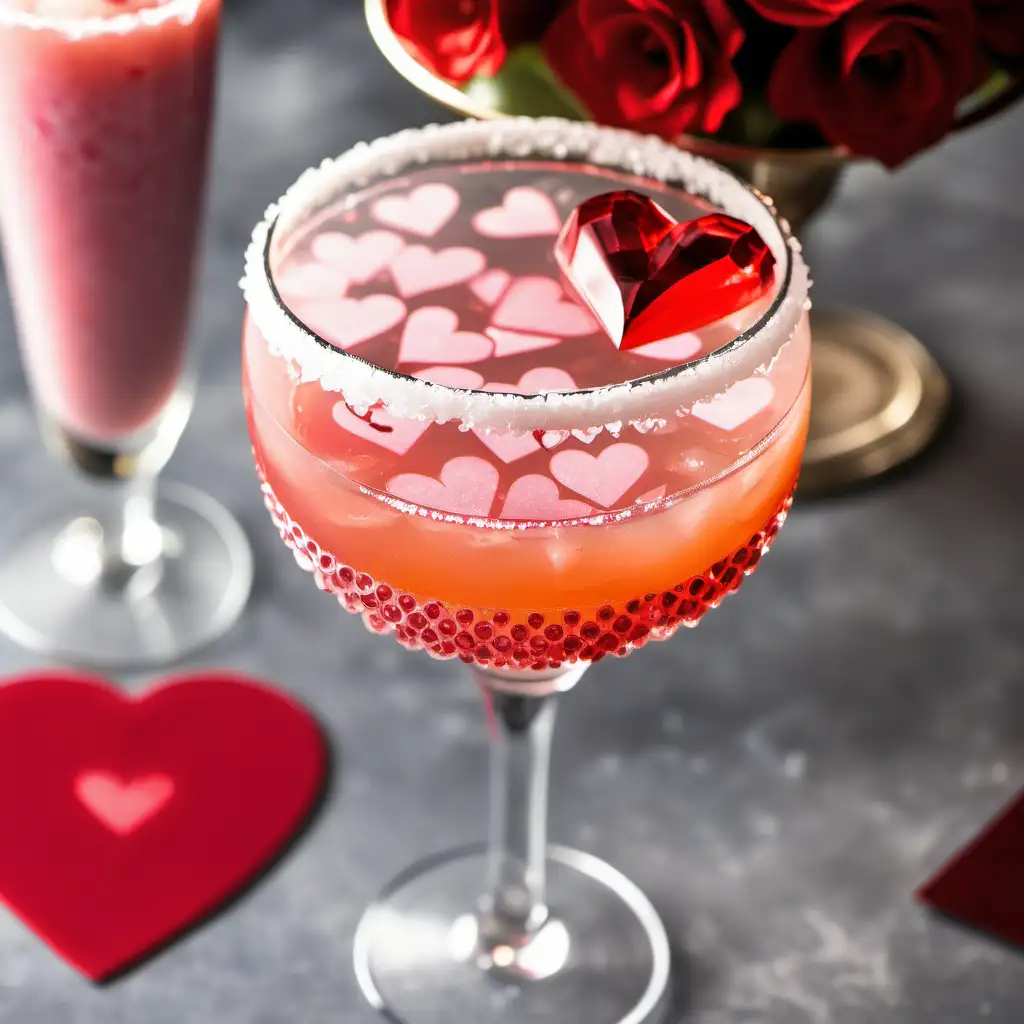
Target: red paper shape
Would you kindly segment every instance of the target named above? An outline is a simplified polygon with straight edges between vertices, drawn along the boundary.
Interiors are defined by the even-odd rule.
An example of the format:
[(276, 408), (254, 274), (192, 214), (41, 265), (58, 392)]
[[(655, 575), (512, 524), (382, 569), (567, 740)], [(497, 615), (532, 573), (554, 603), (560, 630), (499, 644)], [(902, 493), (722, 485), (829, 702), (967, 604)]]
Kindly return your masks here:
[(627, 190), (598, 195), (581, 203), (567, 221), (555, 246), (556, 260), (570, 289), (589, 308), (619, 350), (627, 350), (696, 330), (737, 312), (768, 293), (774, 281), (775, 258), (756, 230), (747, 223), (723, 213), (713, 213), (677, 224), (655, 201), (638, 193)]
[(966, 847), (959, 853), (934, 877), (919, 889), (916, 895), (919, 900), (946, 915), (1020, 946), (1024, 946), (1024, 887), (1020, 881), (1024, 865), (1024, 793), (1022, 793)]
[(326, 742), (314, 718), (294, 700), (257, 681), (217, 671), (169, 679), (137, 695), (124, 694), (98, 678), (55, 670), (19, 677), (0, 687), (0, 899), (57, 952), (93, 980), (109, 979), (218, 909), (269, 866), (310, 817), (324, 788), (328, 761)]

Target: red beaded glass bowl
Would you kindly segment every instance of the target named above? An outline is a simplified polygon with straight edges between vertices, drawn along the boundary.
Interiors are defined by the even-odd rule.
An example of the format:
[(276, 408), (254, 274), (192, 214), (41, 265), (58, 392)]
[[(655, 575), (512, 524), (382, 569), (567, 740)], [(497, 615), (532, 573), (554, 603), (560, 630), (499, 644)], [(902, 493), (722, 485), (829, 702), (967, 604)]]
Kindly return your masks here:
[(474, 609), (411, 595), (348, 564), (323, 547), (289, 516), (264, 478), (262, 485), (263, 499), (280, 534), (301, 567), (312, 573), (319, 588), (336, 596), (343, 609), (360, 616), (372, 632), (392, 636), (407, 649), (424, 650), (437, 659), (455, 659), (494, 668), (549, 670), (578, 662), (598, 662), (607, 655), (625, 656), (652, 640), (669, 639), (680, 626), (695, 627), (707, 610), (716, 607), (727, 594), (737, 591), (771, 547), (792, 505), (795, 482), (786, 498), (757, 533), (702, 572), (669, 588), (602, 605), (586, 617), (582, 610), (564, 609), (559, 619), (537, 612), (511, 614), (503, 609)]

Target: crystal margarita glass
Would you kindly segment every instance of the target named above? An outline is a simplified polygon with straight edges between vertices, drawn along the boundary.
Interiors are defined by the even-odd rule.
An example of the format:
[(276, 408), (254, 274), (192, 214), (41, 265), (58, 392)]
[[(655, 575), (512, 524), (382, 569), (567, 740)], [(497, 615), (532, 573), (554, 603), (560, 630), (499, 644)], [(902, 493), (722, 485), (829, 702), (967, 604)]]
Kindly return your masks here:
[[(767, 201), (724, 170), (654, 139), (578, 123), (525, 119), (491, 124), (469, 122), (406, 132), (362, 146), (305, 174), (256, 229), (247, 257), (243, 376), (250, 430), (266, 504), (298, 563), (374, 632), (467, 665), (482, 689), (493, 728), (490, 844), (456, 850), (416, 865), (391, 884), (364, 916), (355, 939), (356, 970), (364, 994), (390, 1021), (652, 1022), (664, 1012), (670, 962), (666, 933), (650, 903), (625, 877), (593, 856), (546, 843), (547, 773), (557, 694), (571, 689), (590, 665), (692, 626), (755, 569), (787, 515), (798, 472), (809, 412), (808, 276), (798, 246)], [(763, 299), (722, 322), (621, 353), (564, 288), (552, 250), (563, 221), (583, 199), (624, 188), (650, 195), (679, 221), (718, 209), (752, 224), (775, 257), (775, 285)]]

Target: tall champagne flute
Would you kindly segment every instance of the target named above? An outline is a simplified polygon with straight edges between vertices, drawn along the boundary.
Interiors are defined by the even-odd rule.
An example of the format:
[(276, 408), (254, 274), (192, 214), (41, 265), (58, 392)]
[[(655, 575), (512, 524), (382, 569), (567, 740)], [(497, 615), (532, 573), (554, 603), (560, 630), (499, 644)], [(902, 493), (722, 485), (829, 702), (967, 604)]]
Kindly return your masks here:
[[(392, 1022), (645, 1024), (663, 1014), (669, 974), (667, 935), (651, 904), (623, 874), (586, 853), (546, 844), (546, 793), (556, 702), (593, 664), (611, 655), (623, 656), (695, 623), (755, 569), (787, 515), (804, 445), (809, 413), (808, 277), (798, 246), (764, 199), (720, 167), (631, 133), (553, 120), (521, 120), (416, 129), (360, 147), (305, 174), (257, 228), (247, 256), (243, 383), (254, 450), (266, 505), (300, 565), (374, 632), (467, 666), (484, 694), (492, 735), (490, 846), (461, 848), (416, 864), (388, 886), (362, 919), (355, 940), (355, 966), (363, 994)], [(718, 209), (753, 225), (775, 262), (774, 283), (765, 295), (727, 319), (623, 353), (565, 291), (552, 250), (562, 224), (582, 200), (624, 190), (645, 193), (681, 222)], [(622, 240), (638, 239), (625, 220)]]
[(0, 231), (24, 363), (49, 448), (97, 486), (30, 512), (23, 524), (6, 530), (0, 554), (0, 628), (26, 646), (93, 664), (138, 665), (172, 661), (224, 632), (242, 611), (251, 583), (251, 554), (238, 524), (214, 500), (183, 486), (156, 487), (157, 475), (173, 452), (192, 407), (194, 353), (186, 345), (205, 181), (220, 19), (220, 0), (0, 0)]

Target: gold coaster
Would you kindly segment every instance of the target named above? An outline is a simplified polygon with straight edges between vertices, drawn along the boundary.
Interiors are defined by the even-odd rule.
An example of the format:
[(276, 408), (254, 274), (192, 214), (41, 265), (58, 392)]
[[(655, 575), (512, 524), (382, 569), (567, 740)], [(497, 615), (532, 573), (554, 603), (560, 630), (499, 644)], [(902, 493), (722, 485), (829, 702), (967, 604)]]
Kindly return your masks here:
[(813, 395), (810, 431), (801, 478), (801, 494), (823, 495), (876, 477), (918, 455), (935, 436), (949, 408), (950, 390), (946, 377), (921, 343), (906, 331), (881, 317), (858, 310), (814, 309), (811, 318), (813, 342)]

